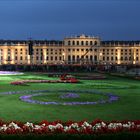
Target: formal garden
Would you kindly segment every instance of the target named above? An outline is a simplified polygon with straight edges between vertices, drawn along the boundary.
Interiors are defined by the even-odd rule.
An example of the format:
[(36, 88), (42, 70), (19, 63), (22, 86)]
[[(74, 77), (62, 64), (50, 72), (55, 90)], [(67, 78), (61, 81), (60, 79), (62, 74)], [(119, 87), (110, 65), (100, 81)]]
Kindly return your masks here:
[[(84, 135), (86, 139), (90, 139), (89, 135), (93, 137), (102, 134), (100, 137), (109, 133), (111, 138), (113, 134), (117, 132), (116, 136), (120, 137), (120, 133), (130, 133), (128, 135), (134, 136), (138, 136), (140, 129), (140, 81), (132, 78), (124, 77), (113, 76), (108, 74), (92, 73), (71, 73), (67, 74), (59, 73), (41, 73), (31, 72), (33, 73), (25, 72), (27, 73), (6, 72), (2, 71), (0, 75), (0, 130), (1, 138), (8, 136), (4, 134), (10, 134), (14, 135), (13, 140), (19, 135), (24, 135), (24, 138), (30, 137), (32, 133), (32, 135), (41, 135), (44, 139), (46, 134), (48, 138), (53, 134), (58, 135), (68, 134), (68, 136), (72, 134), (76, 135), (77, 139), (81, 137), (78, 136)], [(72, 136), (68, 137), (72, 139)], [(62, 136), (57, 139), (62, 138)]]

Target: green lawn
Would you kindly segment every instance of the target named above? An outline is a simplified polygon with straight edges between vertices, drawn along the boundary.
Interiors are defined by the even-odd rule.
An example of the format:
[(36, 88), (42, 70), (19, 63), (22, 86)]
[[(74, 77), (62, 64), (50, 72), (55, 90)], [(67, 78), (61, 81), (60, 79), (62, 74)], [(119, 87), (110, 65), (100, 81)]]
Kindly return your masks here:
[[(37, 74), (29, 73), (25, 73), (27, 74), (16, 76), (17, 75), (11, 76), (0, 76), (0, 118), (4, 120), (16, 120), (24, 122), (28, 121), (33, 122), (38, 122), (45, 119), (50, 121), (57, 120), (64, 120), (62, 121), (73, 120), (78, 121), (86, 119), (86, 120), (91, 121), (98, 118), (105, 120), (133, 120), (140, 119), (140, 81), (133, 80), (129, 79), (112, 76), (107, 76), (107, 80), (81, 80), (79, 84), (57, 83), (33, 83), (26, 86), (18, 86), (10, 85), (10, 82), (13, 81), (23, 79), (58, 79), (56, 78), (51, 78), (46, 75)], [(74, 100), (75, 101), (95, 101), (101, 99), (106, 99), (106, 96), (86, 93), (87, 92), (80, 94), (80, 99), (63, 99), (63, 100), (59, 98), (60, 94), (65, 94), (65, 92), (61, 93), (57, 91), (63, 90), (69, 91), (73, 90), (80, 91), (94, 90), (103, 92), (107, 93), (111, 93), (119, 96), (119, 100), (115, 102), (111, 103), (92, 105), (48, 105), (32, 104), (21, 101), (18, 97), (29, 94), (34, 94), (29, 92), (20, 94), (6, 95), (2, 94), (3, 92), (12, 91), (28, 91), (35, 90), (48, 90), (52, 92), (48, 93), (47, 92), (42, 96), (37, 96), (32, 99), (43, 101), (51, 101), (55, 100), (60, 101), (70, 101)]]

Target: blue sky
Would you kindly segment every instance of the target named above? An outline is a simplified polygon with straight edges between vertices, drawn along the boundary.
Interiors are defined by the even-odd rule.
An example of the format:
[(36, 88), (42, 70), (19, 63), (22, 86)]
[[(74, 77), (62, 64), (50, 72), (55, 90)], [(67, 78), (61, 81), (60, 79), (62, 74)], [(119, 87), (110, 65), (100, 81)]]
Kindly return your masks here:
[(26, 39), (30, 38), (37, 39), (62, 39), (67, 36), (71, 36), (78, 35), (83, 33), (87, 35), (100, 36), (102, 40), (140, 40), (140, 0), (0, 0), (0, 39)]

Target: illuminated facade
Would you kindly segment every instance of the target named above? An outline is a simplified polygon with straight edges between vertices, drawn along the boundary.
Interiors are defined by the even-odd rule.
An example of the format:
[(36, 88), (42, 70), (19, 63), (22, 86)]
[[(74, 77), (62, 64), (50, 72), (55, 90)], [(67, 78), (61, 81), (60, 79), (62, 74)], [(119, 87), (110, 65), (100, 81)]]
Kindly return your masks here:
[(62, 41), (40, 41), (34, 40), (33, 43), (33, 55), (29, 55), (29, 51), (28, 42), (24, 40), (22, 41), (11, 41), (1, 40), (0, 43), (0, 65), (7, 64), (139, 64), (140, 66), (140, 41), (103, 41), (98, 37), (93, 37), (82, 35), (80, 36), (66, 38)]

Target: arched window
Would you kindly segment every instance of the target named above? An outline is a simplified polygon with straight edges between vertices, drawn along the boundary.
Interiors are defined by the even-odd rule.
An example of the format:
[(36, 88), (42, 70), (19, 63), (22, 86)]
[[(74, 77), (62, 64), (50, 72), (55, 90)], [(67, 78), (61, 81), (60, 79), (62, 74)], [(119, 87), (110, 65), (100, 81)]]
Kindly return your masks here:
[(97, 41), (96, 42), (95, 40), (94, 45), (97, 45)]
[(84, 41), (81, 41), (81, 45), (83, 46), (84, 45)]
[(71, 43), (72, 42), (68, 41), (68, 45), (71, 45)]
[(77, 45), (79, 45), (79, 41), (77, 41)]
[(90, 41), (90, 45), (93, 45), (93, 43), (94, 42)]
[(86, 45), (88, 45), (88, 41), (86, 41)]
[(73, 45), (75, 45), (75, 41), (73, 41)]

